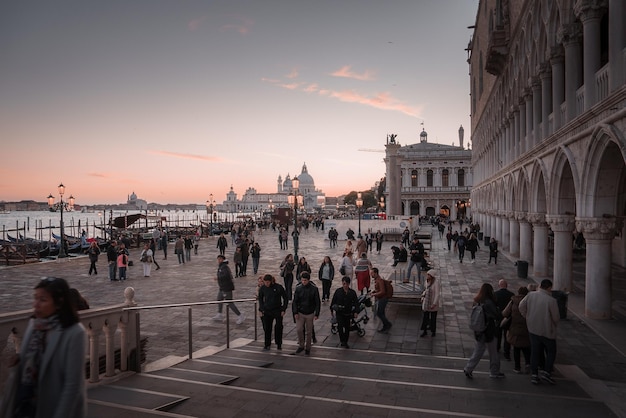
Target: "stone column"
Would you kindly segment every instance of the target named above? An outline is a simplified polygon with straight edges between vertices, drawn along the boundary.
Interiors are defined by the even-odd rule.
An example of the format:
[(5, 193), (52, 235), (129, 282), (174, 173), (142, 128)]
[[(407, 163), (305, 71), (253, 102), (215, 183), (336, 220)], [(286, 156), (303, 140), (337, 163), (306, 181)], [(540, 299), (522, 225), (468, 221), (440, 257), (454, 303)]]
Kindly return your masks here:
[(508, 252), (510, 248), (510, 227), (509, 220), (507, 211), (501, 214), (502, 233), (501, 242), (501, 249)]
[(592, 1), (578, 0), (574, 6), (574, 12), (579, 18), (583, 25), (583, 42), (584, 106), (585, 111), (589, 109), (596, 103), (596, 72), (600, 69), (601, 61), (600, 39), (601, 35), (601, 20), (602, 16), (606, 10), (606, 0), (602, 1)]
[(573, 287), (572, 278), (572, 268), (573, 246), (572, 234), (575, 229), (575, 222), (574, 215), (546, 215), (546, 221), (550, 226), (554, 234), (554, 250), (553, 273), (553, 290), (571, 291)]
[(513, 138), (512, 157), (512, 161), (515, 161), (520, 154), (519, 152), (520, 132), (520, 110), (518, 106), (515, 106), (513, 116), (514, 117), (513, 124), (514, 128), (513, 129)]
[(541, 121), (542, 110), (541, 107), (542, 102), (541, 87), (541, 83), (540, 78), (536, 76), (532, 78), (531, 84), (533, 100), (533, 114), (532, 118), (533, 126), (533, 137), (532, 141), (529, 141), (529, 149), (531, 149), (537, 144), (541, 141), (542, 137), (541, 131), (539, 128)]
[(533, 264), (532, 234), (532, 227), (527, 218), (526, 217), (526, 213), (522, 212), (517, 212), (516, 217), (519, 223), (520, 227), (520, 259), (526, 261), (530, 264)]
[(520, 226), (517, 220), (515, 212), (508, 212), (507, 215), (509, 222), (509, 228), (510, 232), (509, 239), (509, 254), (514, 257), (519, 256), (520, 242)]
[(522, 140), (523, 147), (524, 153), (532, 148), (533, 128), (533, 97), (530, 90), (528, 88), (524, 90), (524, 95), (526, 111), (526, 135), (524, 140)]
[(624, 75), (626, 71), (622, 50), (626, 47), (626, 31), (624, 31), (624, 23), (626, 20), (626, 2), (623, 0), (609, 0), (609, 7), (610, 13), (609, 20), (609, 55), (610, 77), (610, 84), (609, 91), (612, 92), (621, 87), (624, 82)]
[(493, 238), (496, 238), (497, 234), (497, 211), (493, 209), (489, 211), (490, 219), (490, 232), (489, 236)]
[(552, 77), (551, 68), (548, 63), (542, 63), (540, 66), (540, 75), (542, 96), (542, 102), (541, 106), (542, 112), (542, 140), (550, 136), (549, 115), (552, 110)]
[(557, 34), (557, 41), (562, 42), (564, 46), (565, 58), (565, 94), (567, 121), (563, 121), (564, 124), (570, 121), (576, 117), (576, 92), (582, 82), (582, 74), (580, 68), (581, 55), (580, 50), (581, 26), (577, 23), (562, 25)]
[(548, 226), (545, 220), (545, 214), (541, 213), (528, 213), (528, 220), (532, 223), (534, 236), (533, 245), (533, 259), (534, 277), (543, 277), (547, 276), (548, 270), (547, 271), (548, 257)]
[(552, 68), (552, 102), (553, 124), (553, 132), (555, 132), (562, 126), (561, 113), (561, 106), (564, 101), (564, 55), (561, 47), (554, 47), (550, 60)]
[(621, 223), (616, 217), (598, 218), (590, 218), (576, 217), (576, 226), (578, 231), (583, 232), (586, 243), (586, 258), (585, 315), (594, 319), (610, 319), (612, 312), (611, 281), (611, 244), (617, 230), (621, 229)]
[(527, 120), (526, 111), (527, 107), (525, 97), (523, 93), (519, 100), (519, 137), (517, 145), (517, 156), (522, 155), (525, 151), (524, 145), (527, 132), (526, 127), (526, 118)]
[(503, 222), (502, 215), (500, 211), (497, 211), (495, 215), (495, 227), (496, 225), (495, 237), (498, 242), (500, 247), (502, 246), (502, 240), (503, 242), (502, 236)]

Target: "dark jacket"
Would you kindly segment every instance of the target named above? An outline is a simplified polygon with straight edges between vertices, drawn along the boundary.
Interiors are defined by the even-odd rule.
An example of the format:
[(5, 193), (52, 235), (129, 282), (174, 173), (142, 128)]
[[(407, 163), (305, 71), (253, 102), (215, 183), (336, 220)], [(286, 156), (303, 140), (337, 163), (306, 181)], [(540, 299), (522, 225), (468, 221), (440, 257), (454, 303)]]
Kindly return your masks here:
[(321, 305), (318, 288), (309, 282), (307, 285), (298, 285), (295, 290), (292, 305), (292, 311), (294, 315), (300, 313), (305, 314), (315, 314), (315, 316), (319, 317)]
[(252, 247), (250, 251), (251, 257), (254, 258), (260, 258), (260, 255), (261, 249), (259, 245), (255, 243)]
[(516, 295), (511, 298), (512, 302), (503, 313), (504, 316), (511, 316), (510, 325), (506, 336), (509, 343), (515, 347), (530, 347), (530, 337), (525, 318), (521, 314), (519, 310), (519, 304), (524, 297), (521, 295)]
[(110, 245), (107, 249), (107, 260), (110, 262), (116, 262), (117, 260), (118, 253), (117, 248), (117, 246), (114, 246)]
[(222, 249), (224, 249), (229, 246), (228, 245), (226, 238), (220, 236), (217, 241), (217, 246), (215, 247)]
[(101, 251), (100, 250), (98, 247), (90, 247), (87, 251), (90, 261), (97, 261), (98, 259), (98, 257)]
[(336, 289), (336, 290), (332, 298), (330, 308), (332, 313), (333, 309), (338, 315), (347, 316), (351, 316), (357, 311), (358, 305), (358, 298), (356, 293), (353, 289), (349, 289), (348, 292), (344, 291), (343, 287)]
[(235, 288), (231, 269), (229, 267), (228, 262), (229, 261), (225, 260), (219, 264), (217, 272), (217, 279), (218, 285), (221, 291), (233, 291)]
[(260, 312), (267, 312), (286, 311), (288, 304), (286, 292), (282, 285), (274, 283), (270, 286), (261, 286), (258, 293), (259, 309)]
[(311, 273), (311, 269), (307, 261), (303, 264), (301, 264), (300, 261), (297, 265), (296, 273), (296, 277), (299, 281), (300, 280), (301, 274), (304, 272), (308, 272), (309, 274)]
[[(333, 280), (335, 272), (334, 266), (331, 261), (328, 265), (329, 265), (329, 268), (330, 280)], [(322, 276), (324, 265), (324, 263), (322, 263), (319, 269), (318, 274), (318, 279), (321, 280), (322, 280)]]

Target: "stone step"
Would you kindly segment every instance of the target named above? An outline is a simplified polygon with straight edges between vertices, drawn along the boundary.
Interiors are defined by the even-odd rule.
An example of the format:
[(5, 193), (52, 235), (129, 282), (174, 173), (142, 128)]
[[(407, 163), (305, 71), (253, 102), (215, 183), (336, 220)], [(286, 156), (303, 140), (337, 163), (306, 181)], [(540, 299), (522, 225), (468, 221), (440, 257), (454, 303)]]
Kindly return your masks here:
[[(438, 415), (474, 417), (506, 416), (511, 417), (532, 417), (554, 416), (555, 410), (569, 417), (614, 416), (604, 404), (594, 400), (575, 382), (564, 378), (557, 378), (557, 385), (532, 386), (527, 375), (507, 374), (506, 379), (492, 379), (488, 377), (486, 360), (482, 362), (474, 373), (474, 380), (467, 379), (461, 371), (467, 359), (456, 357), (433, 356), (314, 346), (310, 356), (292, 355), (296, 347), (293, 343), (284, 344), (282, 350), (262, 351), (262, 343), (256, 342), (243, 347), (228, 349), (213, 355), (183, 362), (170, 369), (136, 376), (116, 382), (116, 386), (127, 385), (190, 398), (169, 408), (170, 413), (194, 416), (300, 416), (306, 411), (315, 412), (315, 416), (434, 416)], [(225, 379), (217, 383), (213, 376), (238, 376), (232, 379)]]

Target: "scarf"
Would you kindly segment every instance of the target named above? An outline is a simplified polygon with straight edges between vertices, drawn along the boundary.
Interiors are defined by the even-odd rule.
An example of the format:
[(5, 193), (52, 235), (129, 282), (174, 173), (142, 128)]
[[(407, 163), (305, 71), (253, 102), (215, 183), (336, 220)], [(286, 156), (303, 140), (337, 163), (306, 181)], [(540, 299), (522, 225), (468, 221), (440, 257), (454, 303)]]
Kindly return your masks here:
[(41, 365), (41, 360), (46, 347), (48, 331), (56, 329), (61, 325), (56, 314), (50, 317), (34, 320), (33, 328), (29, 342), (23, 353), (21, 360), (23, 364), (16, 402), (15, 417), (23, 417), (34, 416), (36, 410), (37, 390), (39, 372)]

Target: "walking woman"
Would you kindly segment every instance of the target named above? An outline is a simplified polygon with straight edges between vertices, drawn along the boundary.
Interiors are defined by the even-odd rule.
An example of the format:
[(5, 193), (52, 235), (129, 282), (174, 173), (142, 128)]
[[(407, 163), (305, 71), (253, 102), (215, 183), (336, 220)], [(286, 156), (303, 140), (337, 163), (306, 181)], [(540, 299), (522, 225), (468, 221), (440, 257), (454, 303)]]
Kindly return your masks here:
[(318, 273), (318, 277), (322, 284), (322, 301), (323, 303), (330, 300), (330, 292), (332, 281), (334, 278), (335, 271), (334, 270), (334, 266), (329, 256), (325, 256), (321, 265)]
[(154, 261), (153, 252), (151, 248), (151, 244), (148, 242), (146, 242), (142, 251), (140, 255), (140, 261), (142, 262), (143, 272), (143, 277), (150, 277), (152, 262)]
[(84, 328), (79, 322), (76, 306), (71, 302), (70, 289), (67, 282), (60, 278), (49, 277), (41, 280), (34, 289), (33, 316), (24, 334), (19, 355), (14, 361), (15, 373), (5, 389), (4, 398), (0, 406), (0, 417), (54, 417), (81, 418), (86, 416), (85, 369), (85, 356), (86, 336)]
[(476, 251), (480, 248), (479, 245), (478, 241), (475, 234), (473, 233), (472, 233), (469, 238), (467, 245), (467, 249), (470, 251), (471, 259), (470, 263), (475, 263), (475, 257)]
[(299, 284), (301, 281), (301, 277), (302, 273), (307, 272), (310, 276), (311, 270), (311, 269), (305, 257), (300, 257), (298, 261), (296, 272), (296, 279)]
[(283, 278), (288, 301), (292, 301), (293, 291), (293, 287), (294, 273), (295, 266), (293, 254), (289, 253), (284, 259), (280, 266), (280, 274)]
[(500, 372), (500, 357), (497, 351), (496, 326), (496, 322), (502, 320), (502, 315), (497, 307), (495, 294), (492, 285), (488, 283), (483, 283), (478, 293), (474, 298), (474, 304), (482, 305), (486, 329), (482, 332), (474, 332), (476, 341), (474, 351), (464, 368), (464, 372), (467, 378), (473, 378), (473, 371), (484, 354), (486, 348), (489, 353), (490, 373), (489, 378), (502, 378), (506, 376)]
[(91, 242), (90, 246), (87, 251), (87, 253), (89, 257), (90, 262), (89, 275), (93, 274), (92, 273), (92, 272), (96, 275), (98, 274), (96, 264), (98, 260), (98, 257), (101, 252), (101, 251), (96, 241), (95, 240)]
[(422, 332), (421, 337), (425, 337), (427, 335), (427, 331), (430, 329), (432, 337), (435, 337), (436, 333), (436, 322), (440, 299), (440, 286), (439, 281), (436, 280), (436, 271), (431, 269), (427, 273), (426, 282), (426, 286), (422, 296), (423, 297), (422, 301), (423, 319), (421, 327)]
[[(525, 318), (521, 314), (519, 310), (519, 304), (529, 292), (527, 287), (523, 286), (518, 289), (518, 294), (512, 297), (510, 302), (503, 312), (503, 317), (510, 317), (510, 325), (506, 337), (508, 342), (513, 346), (514, 362), (514, 371), (519, 374), (526, 372), (530, 372), (530, 356), (531, 352), (530, 343), (530, 337)], [(521, 353), (523, 353), (525, 362), (525, 369), (521, 370)]]

